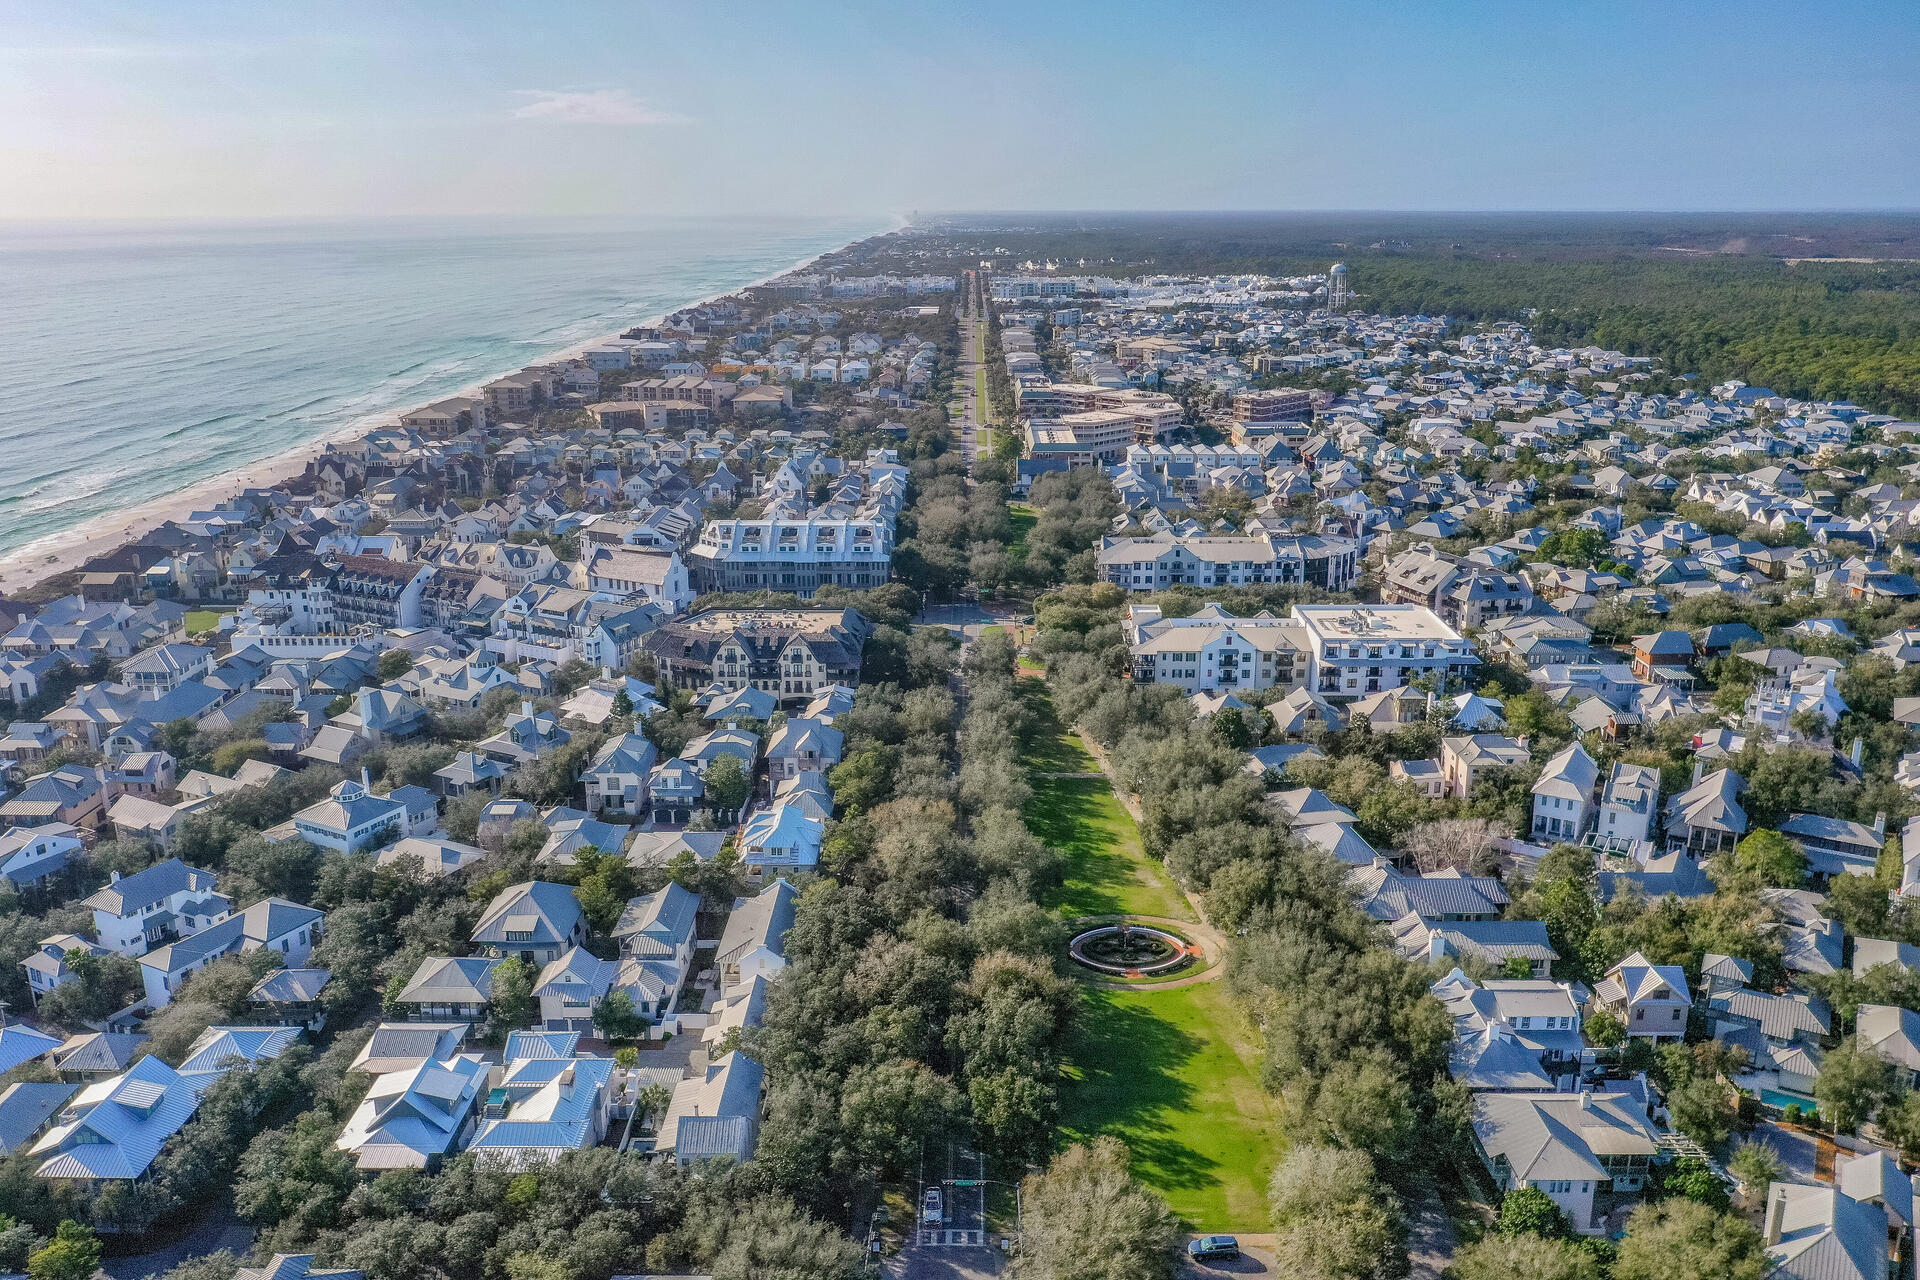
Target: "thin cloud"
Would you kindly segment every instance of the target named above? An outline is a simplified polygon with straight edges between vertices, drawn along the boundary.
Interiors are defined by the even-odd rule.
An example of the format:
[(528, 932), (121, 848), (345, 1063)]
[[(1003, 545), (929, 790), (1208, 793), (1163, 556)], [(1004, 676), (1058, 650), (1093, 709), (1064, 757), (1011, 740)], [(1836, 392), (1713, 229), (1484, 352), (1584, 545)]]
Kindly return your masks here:
[(626, 90), (605, 90), (581, 92), (546, 90), (521, 90), (517, 95), (530, 99), (512, 112), (514, 118), (600, 125), (636, 126), (667, 125), (689, 123), (688, 118), (676, 113), (660, 110), (634, 98)]

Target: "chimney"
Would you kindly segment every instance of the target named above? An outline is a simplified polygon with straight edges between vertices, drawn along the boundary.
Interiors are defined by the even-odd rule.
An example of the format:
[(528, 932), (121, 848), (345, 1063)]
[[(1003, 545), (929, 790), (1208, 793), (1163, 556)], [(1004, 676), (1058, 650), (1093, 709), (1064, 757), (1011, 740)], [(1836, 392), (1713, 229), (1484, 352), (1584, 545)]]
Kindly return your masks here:
[(369, 772), (366, 766), (363, 765), (360, 774), (360, 779), (362, 790), (370, 792), (371, 786)]
[(1852, 744), (1850, 752), (1850, 761), (1856, 770), (1860, 769), (1862, 763), (1863, 745), (1863, 737), (1856, 736)]
[(1777, 1244), (1782, 1235), (1784, 1215), (1786, 1204), (1786, 1188), (1782, 1186), (1773, 1189), (1768, 1206), (1765, 1229), (1765, 1243), (1769, 1246)]
[(110, 871), (110, 883), (117, 883), (122, 879), (121, 874), (117, 869)]
[[(1875, 815), (1873, 826), (1873, 831), (1876, 838), (1885, 838), (1888, 814), (1884, 811), (1878, 811)], [(1860, 743), (1856, 739), (1856, 752)]]
[(1691, 784), (1698, 784), (1704, 773), (1705, 761), (1696, 758), (1693, 768), (1691, 778)]
[(524, 717), (532, 718), (533, 713), (533, 703), (529, 700), (523, 700), (521, 704), (521, 712)]
[(1530, 752), (1530, 735), (1522, 734), (1516, 740), (1517, 744), (1523, 752)]

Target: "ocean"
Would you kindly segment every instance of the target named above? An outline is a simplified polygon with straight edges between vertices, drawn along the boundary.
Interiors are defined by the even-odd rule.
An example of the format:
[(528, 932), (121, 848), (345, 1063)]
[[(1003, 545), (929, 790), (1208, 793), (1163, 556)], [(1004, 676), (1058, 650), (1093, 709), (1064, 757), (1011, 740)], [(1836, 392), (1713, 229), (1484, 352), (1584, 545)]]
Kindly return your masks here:
[(85, 522), (153, 500), (369, 419), (437, 398), (605, 333), (743, 285), (890, 226), (886, 220), (739, 218), (522, 218), (196, 224), (0, 224), (0, 553), (57, 548), (59, 537)]

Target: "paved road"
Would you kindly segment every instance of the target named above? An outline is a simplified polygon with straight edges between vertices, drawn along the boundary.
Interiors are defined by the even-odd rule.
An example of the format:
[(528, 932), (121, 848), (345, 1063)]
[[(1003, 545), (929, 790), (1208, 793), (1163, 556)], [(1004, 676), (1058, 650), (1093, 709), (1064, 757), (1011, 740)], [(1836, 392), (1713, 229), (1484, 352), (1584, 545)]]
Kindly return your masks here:
[(979, 299), (969, 299), (969, 310), (961, 319), (961, 353), (956, 378), (961, 410), (960, 425), (960, 442), (964, 459), (971, 465), (980, 449), (991, 448), (991, 433), (985, 426), (986, 407), (982, 400), (984, 384), (982, 373), (985, 356), (986, 326)]

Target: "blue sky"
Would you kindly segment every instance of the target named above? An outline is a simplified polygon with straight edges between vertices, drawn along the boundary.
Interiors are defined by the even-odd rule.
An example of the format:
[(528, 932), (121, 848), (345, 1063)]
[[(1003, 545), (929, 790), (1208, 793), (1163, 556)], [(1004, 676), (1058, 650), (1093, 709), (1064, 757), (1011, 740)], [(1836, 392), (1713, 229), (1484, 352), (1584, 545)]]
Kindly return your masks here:
[(0, 217), (164, 217), (488, 213), (874, 213), (974, 209), (1575, 209), (1920, 208), (1920, 9), (1915, 3), (1471, 3), (961, 3), (496, 3), (80, 3), (0, 12)]

